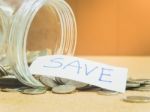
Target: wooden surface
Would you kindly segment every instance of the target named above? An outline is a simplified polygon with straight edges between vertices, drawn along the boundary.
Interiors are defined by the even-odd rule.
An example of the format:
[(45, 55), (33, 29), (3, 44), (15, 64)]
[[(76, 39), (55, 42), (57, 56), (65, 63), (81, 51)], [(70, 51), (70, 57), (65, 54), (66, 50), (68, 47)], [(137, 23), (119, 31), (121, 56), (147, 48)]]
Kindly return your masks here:
[[(105, 96), (99, 95), (95, 92), (77, 92), (73, 94), (64, 95), (52, 94), (51, 92), (47, 92), (46, 94), (31, 96), (33, 95), (26, 95), (18, 93), (8, 93), (0, 92), (0, 112), (150, 112), (150, 103), (127, 103), (122, 101), (123, 98), (127, 95), (145, 95), (150, 96), (150, 92), (134, 92), (128, 91), (126, 93), (114, 96)], [(129, 76), (135, 78), (150, 78), (150, 57), (86, 57), (87, 59), (91, 59), (93, 60), (102, 62), (119, 66), (129, 67)]]

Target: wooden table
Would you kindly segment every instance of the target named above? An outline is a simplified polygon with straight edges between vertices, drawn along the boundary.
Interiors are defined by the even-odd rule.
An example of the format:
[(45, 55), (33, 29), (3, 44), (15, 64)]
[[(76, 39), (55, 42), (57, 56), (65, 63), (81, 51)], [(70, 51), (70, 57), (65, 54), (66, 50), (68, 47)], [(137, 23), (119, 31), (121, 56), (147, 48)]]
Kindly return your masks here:
[[(113, 96), (105, 96), (99, 95), (95, 92), (77, 92), (73, 94), (63, 95), (54, 94), (50, 92), (45, 93), (47, 94), (37, 95), (26, 95), (18, 93), (8, 93), (0, 92), (0, 112), (150, 112), (150, 103), (127, 103), (122, 101), (123, 98), (128, 95), (143, 95), (150, 96), (150, 92), (139, 92), (127, 91), (126, 93)], [(129, 77), (138, 78), (150, 78), (150, 57), (108, 57), (105, 56), (101, 57), (87, 57), (85, 58), (90, 59), (101, 62), (115, 65), (124, 67), (128, 67), (129, 71)]]

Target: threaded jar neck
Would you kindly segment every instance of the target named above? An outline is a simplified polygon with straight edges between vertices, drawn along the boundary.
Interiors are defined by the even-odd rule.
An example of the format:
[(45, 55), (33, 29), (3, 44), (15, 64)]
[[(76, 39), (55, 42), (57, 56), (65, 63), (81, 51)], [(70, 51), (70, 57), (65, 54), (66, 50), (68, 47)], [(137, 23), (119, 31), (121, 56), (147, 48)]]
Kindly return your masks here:
[(38, 12), (43, 6), (51, 7), (57, 14), (59, 18), (61, 30), (61, 33), (59, 45), (52, 51), (54, 51), (53, 54), (65, 54), (72, 55), (74, 52), (76, 44), (77, 33), (76, 26), (75, 18), (73, 13), (71, 9), (67, 3), (63, 0), (38, 0), (34, 1), (30, 0), (26, 0), (26, 1), (22, 3), (22, 4), (18, 10), (13, 18), (12, 24), (9, 37), (9, 47), (8, 51), (9, 59), (10, 62), (12, 67), (16, 74), (16, 77), (23, 83), (29, 86), (35, 87), (36, 86), (43, 86), (40, 82), (35, 79), (34, 78), (30, 73), (28, 67), (26, 55), (27, 37), (31, 24), (35, 16)]

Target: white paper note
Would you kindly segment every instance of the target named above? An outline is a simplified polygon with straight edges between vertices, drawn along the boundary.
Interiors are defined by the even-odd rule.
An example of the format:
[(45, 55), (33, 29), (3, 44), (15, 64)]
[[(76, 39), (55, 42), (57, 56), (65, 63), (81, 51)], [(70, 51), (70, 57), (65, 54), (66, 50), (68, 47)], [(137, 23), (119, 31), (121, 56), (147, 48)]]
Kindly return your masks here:
[(65, 78), (69, 79), (86, 83), (100, 87), (111, 90), (119, 92), (125, 92), (127, 77), (127, 72), (128, 72), (127, 68), (122, 68), (100, 63), (76, 57), (61, 55), (54, 55), (50, 56), (43, 56), (36, 59), (31, 65), (29, 69), (32, 74), (38, 74), (51, 77), (51, 76)]

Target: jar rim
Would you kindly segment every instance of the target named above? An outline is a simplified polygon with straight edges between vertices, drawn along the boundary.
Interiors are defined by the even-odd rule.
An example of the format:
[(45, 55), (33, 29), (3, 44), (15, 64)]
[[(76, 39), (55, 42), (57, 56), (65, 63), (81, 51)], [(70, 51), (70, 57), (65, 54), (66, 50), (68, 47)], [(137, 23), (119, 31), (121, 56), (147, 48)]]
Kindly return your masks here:
[[(70, 32), (74, 32), (68, 36), (69, 39), (71, 35), (72, 40), (70, 45), (72, 49), (68, 51), (70, 53), (68, 54), (73, 54), (75, 49), (76, 43), (76, 39), (77, 33), (75, 19), (72, 10), (69, 8), (64, 8), (65, 11), (66, 10), (70, 11), (71, 12), (67, 15), (71, 14), (71, 16), (68, 16), (70, 20), (69, 22), (74, 24), (72, 26), (68, 27), (69, 25), (64, 22), (64, 24), (61, 20), (67, 21), (65, 20), (67, 16), (65, 15), (64, 17), (63, 13), (65, 12), (61, 11), (63, 8), (59, 6), (62, 4), (65, 5), (62, 7), (69, 7), (65, 1), (63, 0), (57, 0), (59, 1), (53, 0), (38, 0), (34, 1), (31, 1), (24, 3), (16, 13), (13, 19), (12, 26), (10, 31), (9, 42), (9, 60), (11, 64), (13, 69), (16, 73), (16, 77), (23, 83), (29, 86), (35, 87), (36, 86), (44, 86), (40, 82), (35, 79), (29, 71), (28, 64), (27, 66), (26, 50), (26, 46), (27, 34), (32, 21), (36, 14), (43, 5), (48, 1), (52, 2), (51, 3), (51, 5), (55, 5), (54, 9), (55, 8), (58, 6), (61, 16), (59, 17), (61, 22), (62, 31), (62, 35), (64, 40), (62, 41), (61, 46), (65, 47), (65, 46), (64, 42), (67, 40), (66, 35), (64, 35), (64, 29), (66, 26), (64, 25), (68, 25), (67, 27), (70, 28)], [(21, 30), (20, 32), (16, 32), (16, 28), (17, 30)], [(67, 14), (67, 11), (66, 12), (65, 14)], [(61, 52), (63, 51), (58, 51)], [(14, 59), (15, 57), (15, 61)], [(59, 3), (60, 2), (62, 3)]]

